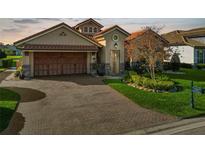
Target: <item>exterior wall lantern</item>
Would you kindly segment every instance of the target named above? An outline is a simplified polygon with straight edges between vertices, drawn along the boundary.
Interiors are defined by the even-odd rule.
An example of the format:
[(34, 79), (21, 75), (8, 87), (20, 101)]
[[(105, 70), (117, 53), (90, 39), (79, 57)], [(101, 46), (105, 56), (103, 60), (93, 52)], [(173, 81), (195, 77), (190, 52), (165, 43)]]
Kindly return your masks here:
[(118, 44), (116, 42), (114, 45), (115, 48), (118, 48)]

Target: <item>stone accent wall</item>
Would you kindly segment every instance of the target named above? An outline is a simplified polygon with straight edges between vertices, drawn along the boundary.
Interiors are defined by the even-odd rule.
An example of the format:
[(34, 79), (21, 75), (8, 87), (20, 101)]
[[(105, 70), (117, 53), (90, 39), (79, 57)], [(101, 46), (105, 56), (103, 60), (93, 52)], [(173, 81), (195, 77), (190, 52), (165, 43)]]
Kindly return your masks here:
[(90, 63), (90, 73), (93, 74), (97, 74), (97, 64), (95, 63)]
[(125, 64), (124, 63), (120, 63), (120, 74), (123, 74), (125, 69)]
[(105, 75), (111, 75), (111, 67), (109, 63), (106, 63), (105, 66)]
[(25, 76), (26, 77), (30, 77), (31, 76), (30, 71), (31, 71), (30, 66), (31, 65), (23, 65), (23, 73)]

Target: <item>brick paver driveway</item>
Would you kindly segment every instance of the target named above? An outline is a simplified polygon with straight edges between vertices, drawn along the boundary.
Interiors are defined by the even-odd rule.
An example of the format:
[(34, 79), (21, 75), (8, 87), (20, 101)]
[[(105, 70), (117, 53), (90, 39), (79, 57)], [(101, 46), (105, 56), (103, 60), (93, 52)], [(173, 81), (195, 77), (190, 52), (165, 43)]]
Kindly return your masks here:
[[(45, 98), (31, 102), (21, 102), (18, 107), (17, 111), (13, 117), (9, 126), (3, 133), (6, 134), (121, 134), (136, 130), (137, 129), (175, 120), (175, 118), (170, 116), (151, 111), (140, 107), (119, 93), (108, 86), (103, 84), (103, 83), (99, 78), (83, 75), (77, 76), (51, 77), (35, 79), (28, 81), (23, 80), (21, 81), (2, 81), (1, 86), (30, 88), (38, 90), (46, 94)], [(26, 91), (23, 95), (25, 95)]]

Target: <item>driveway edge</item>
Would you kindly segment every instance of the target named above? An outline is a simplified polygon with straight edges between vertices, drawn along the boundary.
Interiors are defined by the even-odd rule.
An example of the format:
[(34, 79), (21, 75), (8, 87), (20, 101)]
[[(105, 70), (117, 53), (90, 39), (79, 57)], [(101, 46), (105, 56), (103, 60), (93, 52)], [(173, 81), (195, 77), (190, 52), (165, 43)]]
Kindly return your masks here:
[[(191, 129), (195, 128), (200, 127), (203, 125), (205, 125), (205, 117), (203, 117), (199, 118), (185, 119), (174, 122), (166, 123), (168, 124), (163, 124), (147, 128), (141, 129), (135, 131), (129, 132), (123, 135), (147, 135), (151, 134), (160, 135), (167, 135), (176, 133), (180, 131)], [(177, 127), (181, 127), (179, 128), (177, 130)]]

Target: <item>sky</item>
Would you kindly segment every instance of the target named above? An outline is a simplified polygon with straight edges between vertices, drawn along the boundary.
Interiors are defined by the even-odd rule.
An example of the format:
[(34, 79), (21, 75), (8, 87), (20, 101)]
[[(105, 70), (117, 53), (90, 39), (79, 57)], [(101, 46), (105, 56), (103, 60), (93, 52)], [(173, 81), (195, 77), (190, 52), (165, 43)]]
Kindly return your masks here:
[[(5, 44), (11, 44), (16, 41), (38, 32), (46, 29), (59, 23), (64, 22), (71, 26), (73, 26), (80, 22), (81, 22), (87, 19), (83, 18), (31, 18), (0, 18), (0, 42), (2, 42)], [(149, 26), (156, 26), (163, 27), (161, 33), (166, 33), (175, 30), (185, 30), (202, 27), (205, 27), (205, 18), (192, 18), (194, 19), (188, 18), (94, 18), (95, 20), (101, 24), (106, 28), (116, 24), (120, 26), (130, 33), (133, 32), (138, 31), (142, 29), (142, 27)]]

